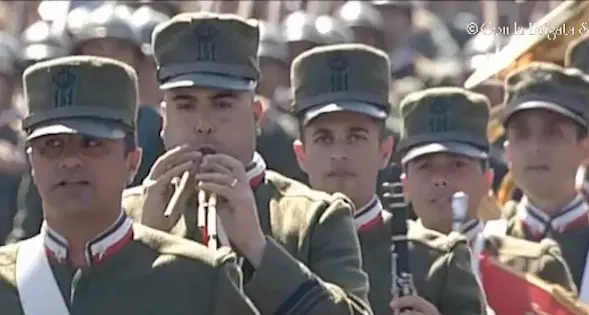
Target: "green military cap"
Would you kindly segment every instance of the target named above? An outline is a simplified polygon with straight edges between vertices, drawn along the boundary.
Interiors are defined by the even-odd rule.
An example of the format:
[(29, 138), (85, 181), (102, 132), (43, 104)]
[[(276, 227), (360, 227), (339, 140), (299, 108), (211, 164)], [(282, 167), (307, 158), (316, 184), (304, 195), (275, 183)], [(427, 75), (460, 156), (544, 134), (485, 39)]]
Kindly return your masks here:
[(489, 102), (485, 96), (457, 87), (440, 87), (412, 93), (403, 99), (400, 106), (401, 118), (403, 123), (399, 148), (403, 155), (402, 162), (404, 164), (420, 156), (433, 153), (446, 152), (474, 158), (486, 159), (489, 148), (489, 142), (487, 136), (487, 126), (489, 119)]
[(554, 64), (546, 63), (532, 63), (507, 77), (504, 84), (505, 96), (505, 109), (503, 117), (504, 126), (513, 114), (522, 110), (533, 109), (543, 109), (557, 113), (569, 118), (583, 126), (589, 126), (589, 110), (587, 106), (589, 98), (589, 77), (579, 70), (572, 68), (567, 69)]
[(129, 66), (120, 62), (107, 58), (88, 56), (70, 56), (37, 63), (27, 68), (23, 75), (24, 94), (28, 108), (28, 114), (23, 121), (23, 128), (28, 134), (27, 140), (47, 135), (58, 134), (79, 134), (101, 138), (122, 139), (127, 131), (134, 131), (138, 97), (137, 78), (134, 70)]
[(589, 55), (589, 36), (583, 36), (570, 43), (567, 49), (565, 57), (565, 67), (573, 67), (581, 70), (589, 74), (589, 58), (586, 57)]
[(350, 111), (360, 113), (377, 119), (384, 120), (390, 111), (389, 95), (390, 89), (390, 65), (389, 58), (381, 51), (362, 44), (339, 44), (313, 48), (299, 55), (293, 62), (291, 69), (291, 80), (293, 103), (293, 110), (298, 116), (302, 116), (302, 123), (306, 124), (321, 114), (340, 111)]
[(152, 40), (154, 56), (158, 67), (158, 78), (161, 89), (169, 89), (182, 87), (199, 86), (239, 91), (253, 90), (260, 75), (257, 56), (259, 41), (259, 30), (258, 25), (231, 14), (221, 14), (206, 12), (184, 13), (177, 15), (170, 20), (157, 26), (154, 31)]

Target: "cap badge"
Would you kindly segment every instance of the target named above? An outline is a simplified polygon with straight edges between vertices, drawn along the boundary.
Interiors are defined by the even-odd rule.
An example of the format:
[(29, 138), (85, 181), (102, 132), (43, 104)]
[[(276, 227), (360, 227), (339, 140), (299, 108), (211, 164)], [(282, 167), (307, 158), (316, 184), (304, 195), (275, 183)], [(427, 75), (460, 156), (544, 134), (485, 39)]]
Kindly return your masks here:
[(328, 66), (331, 70), (330, 77), (330, 88), (331, 92), (337, 92), (346, 91), (349, 89), (348, 76), (348, 72), (349, 62), (346, 56), (340, 53), (336, 53), (335, 55), (331, 57), (328, 61)]
[(203, 23), (195, 26), (193, 33), (196, 39), (196, 51), (197, 55), (196, 60), (199, 61), (216, 61), (216, 48), (214, 40), (217, 36), (219, 32), (217, 28), (213, 25), (207, 23)]
[(53, 99), (55, 108), (62, 107), (68, 107), (73, 105), (73, 87), (76, 81), (76, 76), (72, 72), (67, 69), (63, 69), (56, 73), (52, 77), (52, 82), (55, 87)]

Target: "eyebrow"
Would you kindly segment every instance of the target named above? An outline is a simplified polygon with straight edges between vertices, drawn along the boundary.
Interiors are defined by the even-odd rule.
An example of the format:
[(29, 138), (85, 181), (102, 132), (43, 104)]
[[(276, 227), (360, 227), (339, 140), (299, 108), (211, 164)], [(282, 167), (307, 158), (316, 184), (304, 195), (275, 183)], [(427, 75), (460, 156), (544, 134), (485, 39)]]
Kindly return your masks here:
[(362, 127), (354, 126), (349, 128), (349, 131), (354, 132), (360, 132), (367, 133), (369, 132), (368, 129)]
[[(209, 99), (213, 100), (217, 100), (223, 98), (238, 98), (239, 96), (236, 92), (228, 91), (220, 91), (216, 93), (209, 97)], [(190, 94), (180, 94), (173, 96), (172, 100), (177, 101), (196, 101), (197, 99), (198, 98)]]

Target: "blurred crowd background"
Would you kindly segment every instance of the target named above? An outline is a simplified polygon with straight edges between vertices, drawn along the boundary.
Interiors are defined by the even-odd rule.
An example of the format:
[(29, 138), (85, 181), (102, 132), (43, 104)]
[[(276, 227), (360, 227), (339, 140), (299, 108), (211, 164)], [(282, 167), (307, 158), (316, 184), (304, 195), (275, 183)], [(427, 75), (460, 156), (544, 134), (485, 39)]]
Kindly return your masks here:
[[(28, 237), (37, 233), (41, 222), (41, 204), (28, 169), (20, 122), (25, 110), (21, 90), (21, 74), (27, 66), (39, 61), (74, 54), (107, 56), (128, 63), (136, 69), (139, 76), (141, 104), (139, 115), (138, 141), (144, 152), (142, 164), (132, 185), (141, 183), (155, 160), (164, 150), (160, 137), (161, 119), (158, 108), (161, 98), (156, 80), (156, 67), (150, 55), (150, 35), (156, 25), (181, 12), (202, 10), (237, 14), (261, 21), (261, 41), (259, 53), (262, 76), (257, 93), (265, 105), (266, 112), (258, 145), (270, 167), (292, 178), (306, 181), (305, 175), (298, 167), (291, 148), (292, 141), (297, 135), (297, 124), (289, 114), (289, 66), (294, 57), (304, 51), (317, 46), (337, 43), (358, 42), (374, 46), (388, 53), (391, 59), (391, 101), (394, 105), (407, 93), (429, 87), (445, 85), (461, 85), (474, 68), (484, 64), (489, 55), (509, 41), (509, 35), (490, 32), (470, 35), (466, 25), (525, 25), (538, 19), (557, 5), (561, 1), (398, 1), (388, 0), (340, 1), (336, 0), (310, 1), (285, 0), (281, 1), (139, 1), (0, 1), (0, 244)], [(496, 104), (501, 102), (501, 88), (490, 82), (477, 87)], [(494, 160), (498, 180), (505, 169), (499, 151)], [(399, 177), (392, 160), (390, 169), (384, 171), (382, 176), (389, 179)], [(387, 124), (393, 135), (399, 127), (394, 111)]]

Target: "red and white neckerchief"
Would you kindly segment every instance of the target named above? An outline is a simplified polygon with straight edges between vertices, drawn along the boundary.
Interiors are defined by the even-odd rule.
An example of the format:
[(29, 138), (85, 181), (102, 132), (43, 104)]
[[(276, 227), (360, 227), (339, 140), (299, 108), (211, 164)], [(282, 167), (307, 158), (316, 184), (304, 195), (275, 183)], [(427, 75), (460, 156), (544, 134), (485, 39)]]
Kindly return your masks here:
[(589, 220), (588, 215), (589, 207), (581, 196), (577, 196), (566, 206), (554, 216), (550, 216), (530, 202), (528, 198), (524, 196), (516, 208), (516, 215), (522, 222), (525, 228), (535, 237), (539, 239), (546, 237), (548, 233), (554, 232), (559, 233), (569, 230), (589, 225)]
[[(116, 221), (105, 231), (87, 243), (85, 252), (86, 260), (89, 266), (99, 263), (105, 259), (114, 255), (133, 239), (132, 220), (122, 212)], [(66, 263), (69, 257), (67, 240), (49, 227), (45, 221), (41, 229), (41, 235), (43, 235), (45, 250), (48, 257), (52, 258), (61, 263)]]
[[(263, 158), (258, 152), (254, 152), (253, 158), (251, 163), (245, 168), (247, 177), (252, 188), (254, 190), (263, 182), (265, 174), (267, 167), (266, 163)], [(217, 216), (217, 236), (219, 240), (219, 244), (222, 246), (230, 246), (230, 242), (226, 232), (225, 231), (222, 226), (220, 219)], [(206, 225), (202, 230), (202, 234), (203, 244), (208, 245), (209, 237)]]
[(354, 215), (354, 223), (357, 231), (364, 231), (368, 230), (382, 222), (381, 212), (383, 208), (382, 204), (376, 195), (366, 204), (362, 207), (358, 209)]

